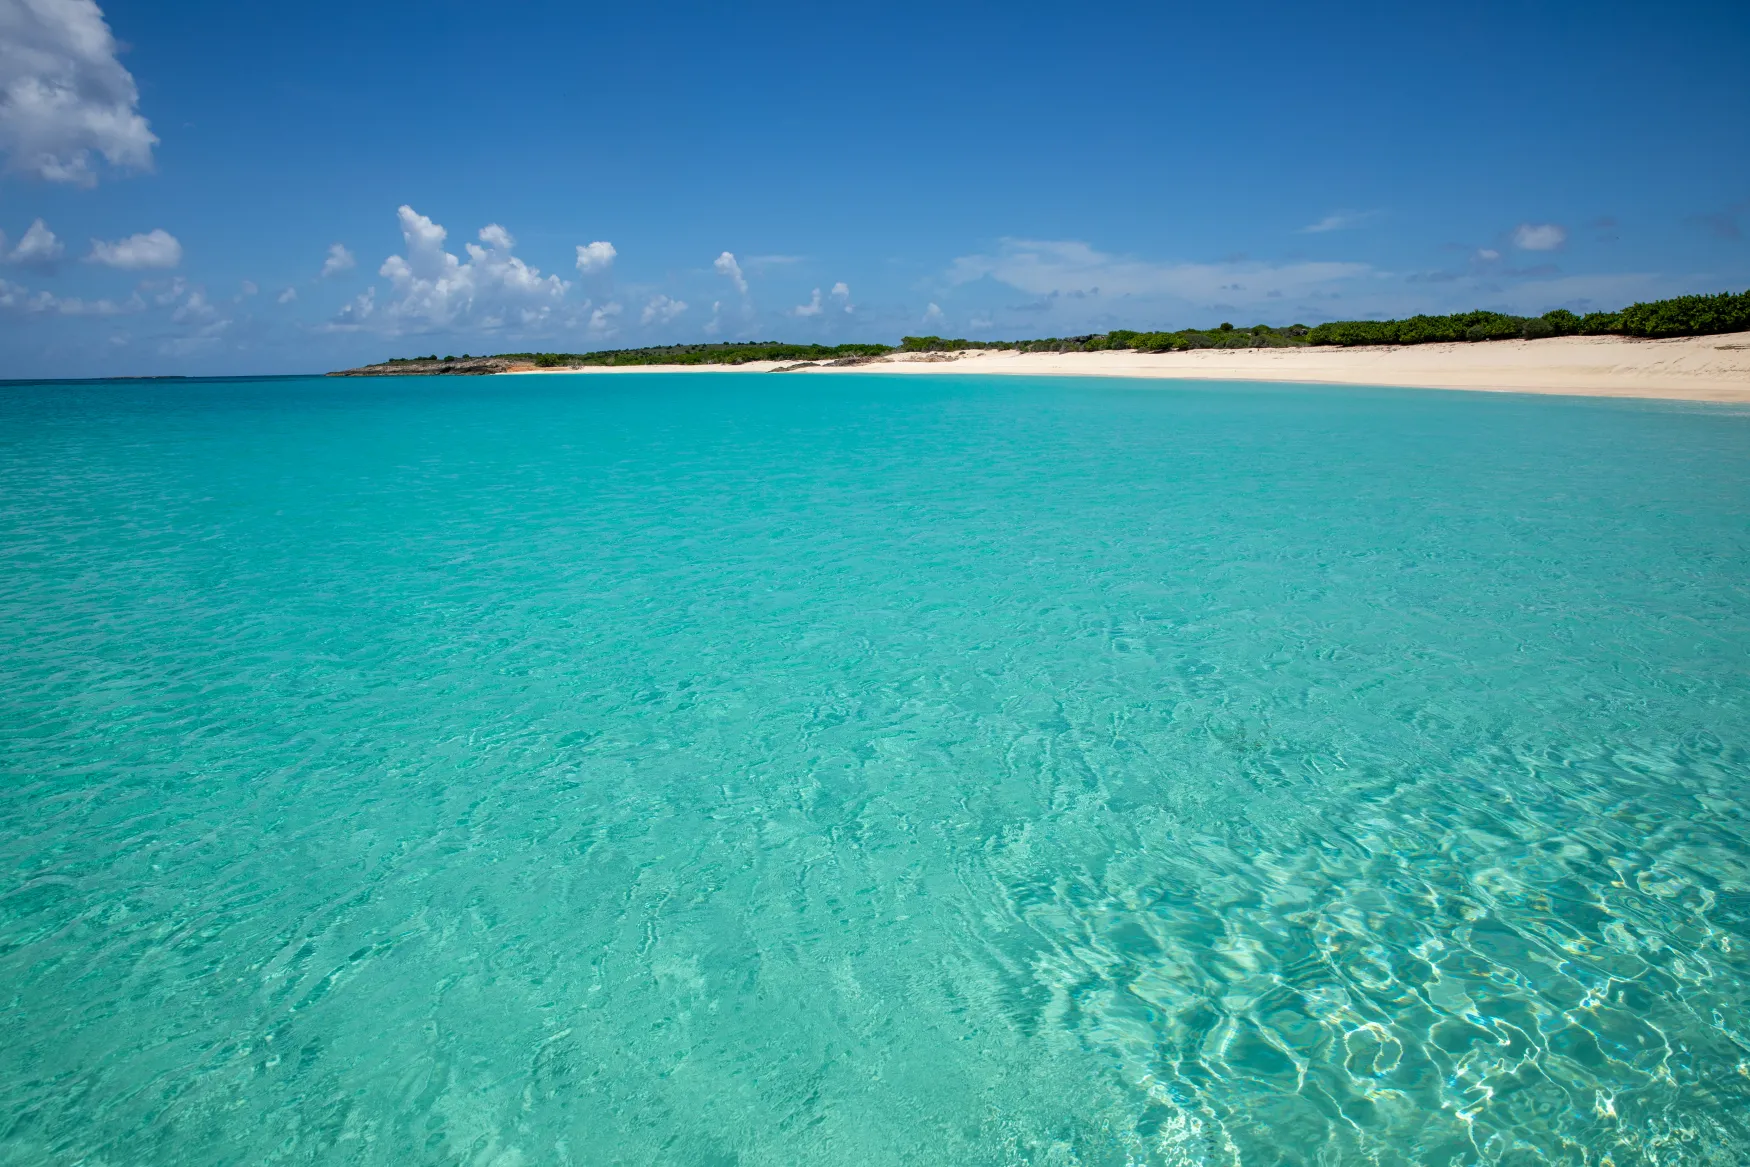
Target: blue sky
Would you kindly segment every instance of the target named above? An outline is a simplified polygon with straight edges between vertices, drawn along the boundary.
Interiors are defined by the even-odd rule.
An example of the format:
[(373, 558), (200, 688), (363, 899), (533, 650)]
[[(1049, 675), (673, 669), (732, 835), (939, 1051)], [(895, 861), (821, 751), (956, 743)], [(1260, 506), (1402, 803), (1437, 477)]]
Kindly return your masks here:
[(1472, 308), (1608, 307), (1679, 292), (1750, 287), (1750, 8), (1737, 4), (1338, 5), (649, 5), (178, 1), (0, 0), (0, 376), (318, 371), (393, 355), (600, 348), (714, 338), (895, 339), (905, 333), (1006, 337), (1263, 321), (1277, 324)]

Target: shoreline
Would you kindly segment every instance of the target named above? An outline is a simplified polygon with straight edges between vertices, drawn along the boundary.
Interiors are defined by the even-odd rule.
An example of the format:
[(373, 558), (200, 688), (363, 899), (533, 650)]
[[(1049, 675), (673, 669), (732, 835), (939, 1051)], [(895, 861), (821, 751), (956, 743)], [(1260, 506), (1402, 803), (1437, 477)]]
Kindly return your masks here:
[(695, 372), (785, 372), (807, 374), (967, 374), (1332, 384), (1750, 404), (1750, 332), (1653, 340), (1600, 336), (1430, 344), (1413, 346), (1210, 349), (1155, 354), (1130, 351), (1019, 353), (1007, 350), (969, 350), (959, 353), (895, 353), (854, 364), (752, 362), (741, 365), (650, 365), (512, 368), (499, 375), (612, 374)]

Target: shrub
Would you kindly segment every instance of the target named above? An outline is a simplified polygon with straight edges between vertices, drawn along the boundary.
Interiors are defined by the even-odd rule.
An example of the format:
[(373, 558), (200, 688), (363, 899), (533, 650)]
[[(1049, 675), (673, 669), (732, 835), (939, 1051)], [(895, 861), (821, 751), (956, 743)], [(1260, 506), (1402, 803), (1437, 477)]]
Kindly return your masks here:
[(1750, 330), (1750, 290), (1740, 294), (1692, 295), (1654, 302), (1633, 304), (1619, 314), (1619, 330), (1629, 335), (1644, 337), (1663, 337), (1712, 334)]
[[(1446, 316), (1418, 316), (1396, 321), (1347, 321), (1326, 323), (1301, 333), (1311, 345), (1412, 344), (1459, 340), (1474, 342), (1515, 337), (1536, 338), (1552, 336), (1621, 334), (1650, 337), (1701, 335), (1750, 330), (1750, 290), (1740, 294), (1696, 295), (1634, 305), (1619, 312), (1593, 312), (1580, 316), (1561, 308), (1532, 319), (1483, 310)], [(1286, 331), (1295, 336), (1301, 325)]]
[(1570, 311), (1563, 309), (1558, 309), (1544, 314), (1541, 319), (1549, 325), (1553, 335), (1574, 335), (1579, 330), (1580, 318)]

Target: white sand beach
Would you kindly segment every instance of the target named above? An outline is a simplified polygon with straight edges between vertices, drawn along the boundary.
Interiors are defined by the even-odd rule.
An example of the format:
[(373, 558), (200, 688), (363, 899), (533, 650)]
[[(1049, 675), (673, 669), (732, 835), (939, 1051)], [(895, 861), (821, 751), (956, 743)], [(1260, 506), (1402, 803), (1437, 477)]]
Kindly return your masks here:
[(1047, 375), (1349, 384), (1466, 390), (1750, 403), (1750, 332), (1724, 335), (1657, 340), (1599, 336), (1389, 347), (1262, 349), (1210, 349), (1161, 354), (1126, 352), (1018, 353), (1001, 350), (976, 350), (955, 354), (896, 353), (856, 365), (797, 365), (763, 362), (737, 366), (641, 366), (511, 371), (517, 373), (769, 372), (784, 367), (795, 373), (842, 374), (882, 373)]

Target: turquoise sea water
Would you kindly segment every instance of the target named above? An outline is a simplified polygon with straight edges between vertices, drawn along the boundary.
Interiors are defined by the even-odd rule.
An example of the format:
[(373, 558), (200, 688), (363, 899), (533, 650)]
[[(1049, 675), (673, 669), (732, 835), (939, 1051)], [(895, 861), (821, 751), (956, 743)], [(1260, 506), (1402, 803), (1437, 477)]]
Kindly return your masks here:
[(1741, 1164), (1750, 1151), (1750, 412), (1720, 407), (1368, 389), (915, 378), (682, 376), (0, 385), (0, 1164)]

